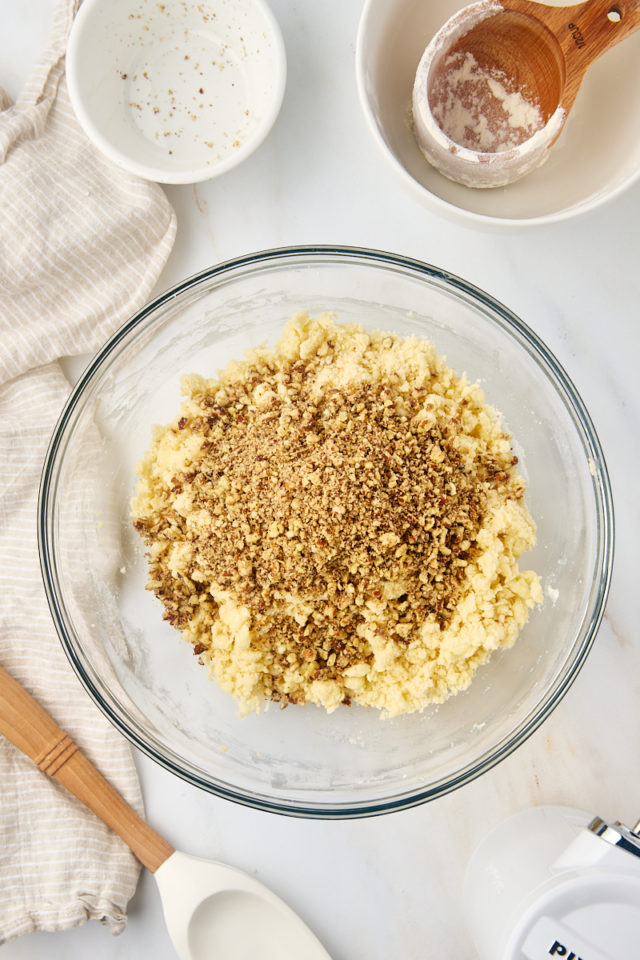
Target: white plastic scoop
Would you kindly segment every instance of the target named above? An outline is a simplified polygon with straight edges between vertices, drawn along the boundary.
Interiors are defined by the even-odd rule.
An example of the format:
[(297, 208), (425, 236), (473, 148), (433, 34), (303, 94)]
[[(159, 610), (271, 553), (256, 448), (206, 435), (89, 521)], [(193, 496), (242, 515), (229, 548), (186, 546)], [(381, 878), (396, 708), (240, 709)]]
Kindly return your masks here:
[(41, 770), (59, 781), (120, 836), (136, 856), (154, 875), (158, 884), (168, 929), (178, 955), (184, 960), (246, 960), (254, 957), (263, 960), (280, 960), (284, 957), (299, 960), (332, 960), (304, 922), (279, 898), (257, 880), (234, 867), (193, 857), (178, 851), (146, 824), (103, 777), (39, 704), (0, 666), (0, 732), (39, 766)]
[(569, 6), (558, 6), (527, 0), (481, 0), (456, 12), (433, 37), (418, 64), (413, 91), (413, 117), (416, 139), (423, 154), (444, 176), (470, 187), (495, 187), (510, 184), (542, 164), (562, 131), (586, 72), (597, 58), (640, 28), (640, 0), (592, 0)]

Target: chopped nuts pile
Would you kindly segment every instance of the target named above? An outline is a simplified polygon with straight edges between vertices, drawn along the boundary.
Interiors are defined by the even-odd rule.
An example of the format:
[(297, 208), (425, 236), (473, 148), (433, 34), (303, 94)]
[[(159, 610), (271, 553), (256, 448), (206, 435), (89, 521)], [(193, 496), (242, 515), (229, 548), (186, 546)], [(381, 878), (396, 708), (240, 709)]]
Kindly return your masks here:
[[(456, 399), (447, 398), (437, 369), (429, 379), (408, 379), (390, 365), (375, 378), (345, 376), (345, 330), (326, 317), (313, 321), (297, 317), (299, 345), (307, 323), (315, 335), (315, 350), (255, 351), (247, 362), (233, 365), (219, 380), (186, 377), (187, 398), (175, 423), (157, 433), (153, 449), (141, 468), (142, 479), (134, 509), (135, 525), (149, 548), (150, 588), (164, 604), (166, 618), (194, 644), (194, 652), (213, 667), (232, 656), (234, 643), (256, 668), (248, 693), (238, 683), (234, 695), (255, 707), (257, 698), (301, 704), (330, 688), (331, 706), (357, 699), (358, 680), (375, 668), (374, 646), (392, 646), (399, 656), (421, 643), (426, 622), (444, 634), (464, 591), (468, 568), (480, 554), (478, 539), (490, 502), (522, 501), (524, 490), (506, 434), (497, 433), (500, 442), (487, 446), (470, 440), (463, 426), (476, 402), (471, 388), (455, 378)], [(405, 343), (395, 336), (373, 335), (374, 350), (391, 354)]]

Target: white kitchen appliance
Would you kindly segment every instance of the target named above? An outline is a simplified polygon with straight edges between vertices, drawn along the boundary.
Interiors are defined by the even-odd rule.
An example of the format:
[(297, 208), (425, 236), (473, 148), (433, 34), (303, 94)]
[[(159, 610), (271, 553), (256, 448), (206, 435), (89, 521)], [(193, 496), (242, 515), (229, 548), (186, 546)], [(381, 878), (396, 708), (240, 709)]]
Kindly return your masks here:
[(474, 852), (465, 878), (465, 900), (471, 932), (481, 960), (548, 960), (555, 957), (565, 960), (640, 960), (640, 821), (631, 829), (618, 822), (610, 823), (579, 810), (554, 806), (528, 808), (499, 823)]

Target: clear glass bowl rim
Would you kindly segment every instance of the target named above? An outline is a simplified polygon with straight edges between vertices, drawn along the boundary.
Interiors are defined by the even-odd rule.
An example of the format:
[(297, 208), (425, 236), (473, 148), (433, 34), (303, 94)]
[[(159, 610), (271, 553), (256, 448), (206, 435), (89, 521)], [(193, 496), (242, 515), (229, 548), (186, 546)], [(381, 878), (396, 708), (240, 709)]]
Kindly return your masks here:
[[(90, 362), (73, 389), (53, 431), (44, 462), (38, 500), (38, 545), (44, 588), (55, 627), (68, 660), (86, 691), (113, 726), (144, 754), (181, 779), (222, 798), (265, 812), (319, 819), (343, 819), (372, 816), (409, 808), (442, 796), (472, 781), (508, 757), (540, 727), (565, 695), (579, 673), (593, 645), (605, 608), (611, 581), (615, 540), (613, 502), (607, 467), (597, 433), (584, 404), (571, 379), (550, 350), (524, 321), (488, 293), (450, 272), (417, 259), (373, 248), (320, 244), (272, 248), (227, 260), (201, 271), (172, 286), (144, 306), (117, 329)], [(549, 689), (534, 714), (524, 720), (500, 744), (453, 775), (419, 789), (380, 800), (350, 804), (317, 804), (287, 803), (206, 779), (189, 761), (176, 762), (170, 754), (150, 745), (131, 723), (117, 714), (104, 699), (85, 669), (67, 620), (57, 581), (54, 550), (53, 509), (59, 453), (76, 412), (97, 373), (125, 338), (152, 325), (156, 311), (185, 292), (214, 285), (233, 274), (295, 264), (323, 263), (377, 265), (424, 278), (480, 304), (492, 314), (492, 319), (517, 341), (544, 372), (571, 411), (600, 482), (594, 484), (598, 525), (595, 590), (582, 630), (582, 642), (553, 687)]]

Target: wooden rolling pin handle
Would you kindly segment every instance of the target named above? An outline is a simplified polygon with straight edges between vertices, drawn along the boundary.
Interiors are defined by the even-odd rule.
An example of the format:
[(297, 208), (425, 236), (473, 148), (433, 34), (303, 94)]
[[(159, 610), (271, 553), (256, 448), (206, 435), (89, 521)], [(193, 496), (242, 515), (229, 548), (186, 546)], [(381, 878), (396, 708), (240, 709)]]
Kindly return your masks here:
[(140, 861), (153, 873), (174, 852), (174, 848), (142, 820), (113, 787), (108, 783), (69, 737), (19, 683), (0, 666), (0, 732), (33, 761), (44, 772), (53, 777), (62, 784), (120, 836)]

